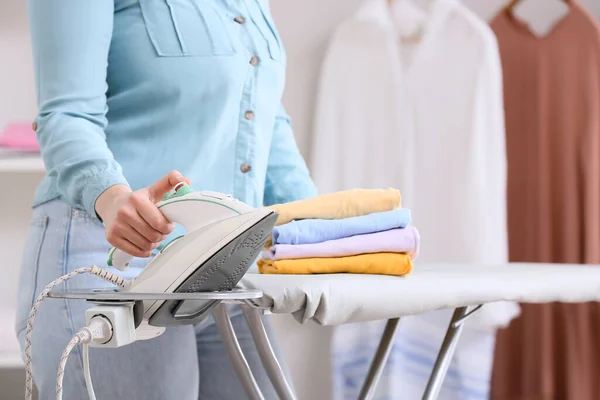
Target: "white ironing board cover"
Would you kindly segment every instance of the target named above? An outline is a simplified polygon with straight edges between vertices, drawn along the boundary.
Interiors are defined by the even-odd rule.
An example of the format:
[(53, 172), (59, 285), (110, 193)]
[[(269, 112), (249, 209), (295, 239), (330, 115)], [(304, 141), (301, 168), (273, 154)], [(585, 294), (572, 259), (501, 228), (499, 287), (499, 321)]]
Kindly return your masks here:
[(522, 303), (579, 302), (600, 301), (600, 266), (592, 265), (544, 264), (511, 263), (503, 265), (486, 266), (462, 264), (415, 265), (412, 273), (406, 277), (354, 274), (300, 275), (264, 275), (249, 272), (241, 281), (241, 286), (263, 290), (264, 297), (255, 301), (257, 305), (277, 314), (292, 314), (296, 320), (303, 323), (312, 320), (321, 325), (335, 325), (386, 319), (423, 313), (428, 311), (504, 301), (514, 301)]

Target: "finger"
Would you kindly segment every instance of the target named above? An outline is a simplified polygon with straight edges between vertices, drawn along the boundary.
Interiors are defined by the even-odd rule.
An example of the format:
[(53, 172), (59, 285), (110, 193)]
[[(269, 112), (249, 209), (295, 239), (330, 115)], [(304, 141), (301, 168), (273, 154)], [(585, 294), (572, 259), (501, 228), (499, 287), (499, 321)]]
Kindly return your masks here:
[(171, 171), (170, 173), (153, 184), (146, 188), (148, 192), (151, 201), (155, 203), (162, 200), (163, 196), (174, 188), (174, 186), (183, 181), (189, 184), (189, 179), (184, 178), (180, 172), (176, 171)]
[(126, 239), (122, 237), (118, 237), (113, 241), (112, 245), (130, 255), (135, 257), (146, 258), (150, 257), (152, 255), (151, 251), (146, 251), (141, 249)]
[(159, 246), (160, 241), (152, 242), (146, 238), (135, 229), (131, 226), (126, 224), (119, 224), (118, 228), (119, 236), (124, 238), (143, 251), (150, 251), (154, 249)]
[(171, 187), (175, 187), (178, 183), (183, 182), (187, 183), (189, 186), (191, 183), (190, 179), (183, 176), (179, 171), (175, 170), (172, 170), (167, 176), (169, 180)]
[(152, 230), (162, 235), (171, 233), (174, 228), (174, 224), (167, 220), (158, 207), (147, 198), (142, 196), (140, 196), (133, 199), (136, 210), (141, 217)]
[(156, 230), (146, 222), (146, 220), (139, 214), (137, 214), (137, 217), (128, 221), (128, 224), (147, 240), (153, 243), (157, 243), (162, 241), (166, 239), (167, 236), (168, 235)]
[[(120, 209), (117, 214), (117, 221), (121, 224), (130, 226), (150, 242), (155, 243), (164, 240), (164, 234), (156, 230), (146, 222), (144, 218), (138, 213), (138, 208), (143, 207), (139, 205), (150, 202), (147, 198), (140, 197), (136, 192), (130, 199), (132, 203)], [(150, 206), (157, 209), (154, 204), (150, 203)], [(136, 195), (137, 199), (133, 197)], [(158, 211), (161, 215), (160, 211)]]

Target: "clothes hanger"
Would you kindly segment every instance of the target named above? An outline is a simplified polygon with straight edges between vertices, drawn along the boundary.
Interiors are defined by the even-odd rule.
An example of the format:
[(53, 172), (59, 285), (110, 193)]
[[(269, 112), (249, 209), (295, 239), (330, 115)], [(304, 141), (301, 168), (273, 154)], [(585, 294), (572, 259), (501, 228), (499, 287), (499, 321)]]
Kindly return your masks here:
[[(521, 0), (511, 0), (507, 5), (505, 8), (505, 11), (510, 13), (513, 9)], [(568, 5), (571, 5), (572, 1), (573, 0), (561, 0)], [(390, 2), (390, 3), (395, 0), (389, 0)]]
[(387, 0), (387, 3), (391, 5), (392, 4), (400, 0)]
[(388, 5), (393, 5), (393, 3), (395, 3), (401, 0), (387, 0)]
[[(395, 4), (393, 3), (397, 3), (402, 0), (386, 0), (386, 1), (388, 5), (389, 6), (391, 7)], [(431, 4), (429, 3), (433, 3), (437, 0), (430, 0), (426, 3)]]

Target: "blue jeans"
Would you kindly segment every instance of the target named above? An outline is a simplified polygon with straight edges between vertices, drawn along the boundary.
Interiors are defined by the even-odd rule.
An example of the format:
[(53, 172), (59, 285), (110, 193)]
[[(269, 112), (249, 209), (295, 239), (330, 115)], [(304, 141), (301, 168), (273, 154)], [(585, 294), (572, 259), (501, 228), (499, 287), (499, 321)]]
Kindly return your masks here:
[[(116, 349), (103, 349), (89, 348), (92, 378), (98, 399), (190, 400), (231, 399), (243, 399), (247, 397), (235, 374), (213, 320), (211, 316), (195, 326), (170, 327), (158, 338), (138, 342)], [(104, 228), (98, 219), (83, 211), (74, 209), (62, 202), (56, 200), (40, 205), (34, 209), (20, 277), (16, 329), (23, 352), (26, 321), (35, 298), (48, 283), (74, 269), (95, 264), (105, 268), (109, 246), (105, 238)], [(41, 306), (36, 317), (33, 336), (33, 375), (41, 400), (55, 399), (56, 374), (61, 352), (77, 330), (85, 325), (84, 312), (91, 305), (81, 300), (46, 299)], [(244, 353), (266, 398), (273, 399), (277, 397), (262, 366), (248, 328), (239, 309), (234, 307), (231, 311), (233, 324)], [(68, 360), (64, 383), (64, 399), (87, 399), (83, 373), (81, 349), (77, 347)], [(80, 275), (65, 283), (65, 289), (80, 289), (106, 287), (106, 283), (94, 276)], [(137, 275), (148, 260), (135, 260), (129, 270), (128, 278)]]

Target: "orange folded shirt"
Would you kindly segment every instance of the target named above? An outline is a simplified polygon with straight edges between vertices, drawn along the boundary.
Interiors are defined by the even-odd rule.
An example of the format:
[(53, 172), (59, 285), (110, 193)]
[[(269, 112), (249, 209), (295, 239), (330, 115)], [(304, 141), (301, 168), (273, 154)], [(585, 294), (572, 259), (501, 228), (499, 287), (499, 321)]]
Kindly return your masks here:
[(267, 274), (327, 274), (340, 273), (393, 275), (400, 276), (409, 274), (412, 270), (413, 264), (410, 256), (402, 253), (375, 253), (352, 256), (335, 258), (321, 258), (289, 259), (279, 260), (261, 259), (257, 262), (260, 273)]

